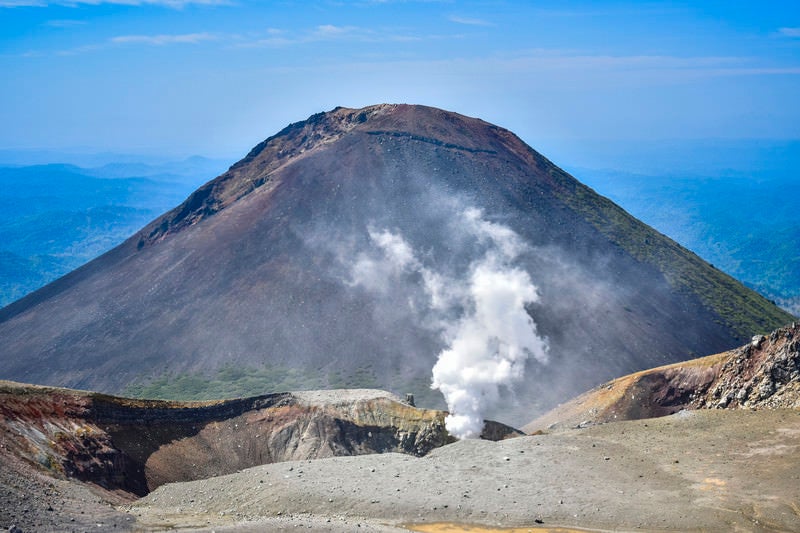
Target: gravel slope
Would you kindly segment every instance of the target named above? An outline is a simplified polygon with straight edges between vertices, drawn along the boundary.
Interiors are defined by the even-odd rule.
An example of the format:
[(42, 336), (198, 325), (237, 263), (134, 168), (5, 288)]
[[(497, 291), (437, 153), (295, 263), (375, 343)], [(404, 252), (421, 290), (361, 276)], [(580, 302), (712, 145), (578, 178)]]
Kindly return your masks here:
[(230, 475), (195, 482), (165, 485), (127, 508), (145, 530), (178, 526), (201, 530), (257, 531), (309, 527), (316, 530), (353, 531), (360, 523), (363, 531), (391, 531), (405, 523), (455, 522), (491, 526), (562, 526), (592, 529), (667, 531), (800, 531), (800, 412), (793, 410), (747, 411), (684, 411), (666, 418), (614, 423), (498, 442), (463, 441), (437, 449), (422, 459), (396, 454), (336, 458), (266, 465)]
[(52, 478), (36, 471), (12, 455), (5, 453), (6, 445), (3, 441), (0, 445), (0, 530), (9, 532), (14, 525), (22, 532), (50, 532), (127, 531), (134, 527), (134, 517), (115, 508), (131, 500), (129, 496), (113, 493), (87, 483)]

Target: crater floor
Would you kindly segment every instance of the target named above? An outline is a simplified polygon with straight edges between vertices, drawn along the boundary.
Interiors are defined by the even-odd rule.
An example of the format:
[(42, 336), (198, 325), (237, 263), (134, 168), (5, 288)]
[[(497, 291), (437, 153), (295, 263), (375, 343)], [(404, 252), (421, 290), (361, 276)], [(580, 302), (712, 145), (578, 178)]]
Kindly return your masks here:
[(422, 529), (414, 524), (451, 523), (490, 527), (557, 527), (593, 530), (702, 531), (800, 531), (800, 464), (795, 460), (800, 449), (800, 412), (795, 410), (684, 411), (665, 418), (612, 423), (496, 442), (462, 441), (437, 449), (421, 458), (397, 454), (345, 457), (264, 465), (226, 476), (186, 483), (167, 484), (124, 509), (134, 517), (138, 526), (148, 529), (171, 527), (221, 531), (258, 531), (310, 527), (317, 530), (350, 531), (395, 531), (402, 527)]

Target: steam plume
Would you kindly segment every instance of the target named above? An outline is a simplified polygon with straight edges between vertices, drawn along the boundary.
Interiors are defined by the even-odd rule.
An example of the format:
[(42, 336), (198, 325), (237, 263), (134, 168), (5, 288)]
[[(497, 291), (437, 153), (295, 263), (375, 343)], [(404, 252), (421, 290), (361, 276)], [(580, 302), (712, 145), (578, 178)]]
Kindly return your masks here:
[[(375, 291), (383, 291), (387, 284), (405, 277), (416, 276), (421, 280), (426, 298), (424, 304), (429, 327), (437, 328), (446, 346), (440, 353), (432, 372), (432, 387), (442, 392), (450, 412), (445, 422), (449, 432), (459, 438), (474, 438), (480, 435), (484, 422), (484, 413), (498, 400), (501, 387), (509, 387), (523, 378), (526, 362), (531, 356), (543, 363), (547, 358), (547, 343), (536, 334), (536, 327), (525, 309), (526, 304), (538, 301), (538, 293), (527, 272), (513, 266), (513, 262), (526, 247), (520, 238), (508, 227), (484, 220), (481, 210), (470, 208), (459, 213), (458, 227), (462, 228), (470, 239), (479, 245), (465, 272), (457, 277), (444, 274), (425, 264), (401, 234), (385, 230), (369, 229), (370, 240), (381, 254), (360, 254), (351, 270), (351, 283)], [(409, 303), (412, 307), (420, 305), (409, 296)]]

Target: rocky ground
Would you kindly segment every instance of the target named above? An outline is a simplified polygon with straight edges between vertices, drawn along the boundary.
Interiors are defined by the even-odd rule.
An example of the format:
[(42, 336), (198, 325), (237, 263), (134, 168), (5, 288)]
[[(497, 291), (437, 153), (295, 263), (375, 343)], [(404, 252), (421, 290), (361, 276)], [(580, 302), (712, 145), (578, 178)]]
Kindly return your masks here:
[(23, 531), (160, 531), (164, 530), (253, 532), (307, 529), (338, 532), (353, 531), (488, 531), (493, 527), (523, 527), (522, 531), (560, 527), (596, 531), (800, 531), (800, 413), (796, 410), (688, 410), (663, 418), (602, 424), (582, 429), (567, 429), (495, 442), (478, 440), (462, 441), (441, 447), (422, 457), (396, 453), (283, 462), (255, 467), (220, 477), (163, 485), (141, 500), (131, 500), (84, 482), (53, 479), (34, 472), (23, 464), (3, 460), (0, 470), (0, 528), (16, 525)]
[[(630, 531), (800, 531), (800, 388), (800, 325), (794, 324), (731, 352), (626, 376), (582, 395), (528, 426), (533, 434), (525, 436), (502, 424), (488, 423), (482, 440), (453, 441), (443, 430), (444, 412), (417, 409), (382, 391), (350, 390), (285, 393), (232, 401), (186, 404), (123, 399), (89, 393), (0, 382), (0, 529), (15, 531), (212, 531), (251, 532), (307, 529), (338, 532), (353, 531), (486, 532), (515, 527), (513, 532)], [(141, 483), (130, 483), (130, 474), (141, 474)], [(150, 494), (137, 499), (138, 489)]]
[(25, 463), (5, 453), (0, 453), (0, 524), (2, 530), (22, 532), (40, 532), (128, 531), (134, 527), (136, 518), (115, 507), (133, 502), (132, 497), (106, 491), (92, 484), (53, 478), (38, 472)]
[(795, 410), (684, 411), (665, 418), (615, 423), (493, 442), (462, 441), (442, 447), (421, 458), (395, 454), (335, 458), (267, 465), (208, 480), (165, 485), (125, 509), (136, 521), (137, 526), (149, 529), (177, 527), (203, 531), (256, 531), (304, 528), (332, 531), (393, 531), (403, 526), (414, 529), (414, 524), (454, 523), (484, 526), (564, 527), (594, 530), (697, 531), (800, 531), (800, 519), (800, 412)]
[(749, 409), (800, 408), (800, 322), (773, 331), (769, 336), (755, 336), (750, 343), (739, 348), (715, 355), (650, 369), (624, 376), (603, 384), (551, 410), (522, 428), (527, 434), (546, 429), (574, 427), (616, 421), (660, 417), (686, 409)]
[[(77, 531), (139, 528), (133, 515), (121, 513), (116, 507), (130, 502), (163, 484), (209, 478), (267, 463), (388, 452), (422, 455), (453, 440), (444, 429), (444, 412), (413, 408), (388, 392), (365, 389), (282, 393), (236, 400), (204, 402), (174, 402), (126, 399), (88, 392), (0, 381), (0, 530), (14, 527), (16, 531)], [(488, 422), (484, 437), (498, 439), (522, 433), (501, 424)]]

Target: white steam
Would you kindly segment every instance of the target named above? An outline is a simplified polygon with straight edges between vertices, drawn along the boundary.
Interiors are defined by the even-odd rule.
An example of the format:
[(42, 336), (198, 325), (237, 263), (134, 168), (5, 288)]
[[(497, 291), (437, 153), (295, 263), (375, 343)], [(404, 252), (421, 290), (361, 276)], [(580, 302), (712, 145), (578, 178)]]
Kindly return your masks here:
[[(471, 240), (480, 245), (466, 272), (458, 277), (445, 275), (424, 264), (401, 234), (385, 230), (369, 229), (370, 240), (380, 252), (379, 256), (360, 253), (351, 270), (351, 283), (380, 293), (403, 277), (418, 276), (423, 286), (429, 327), (437, 327), (447, 347), (441, 351), (433, 370), (432, 387), (442, 392), (450, 412), (445, 422), (448, 432), (459, 438), (474, 438), (480, 436), (484, 423), (484, 413), (498, 401), (501, 387), (509, 387), (523, 378), (526, 362), (531, 356), (543, 363), (547, 358), (547, 342), (537, 335), (536, 327), (525, 309), (526, 304), (538, 301), (537, 290), (526, 271), (513, 266), (513, 262), (526, 248), (519, 236), (508, 227), (484, 220), (481, 210), (470, 208), (459, 214), (459, 225)], [(409, 306), (418, 307), (421, 303), (409, 297)]]
[(401, 235), (397, 235), (385, 230), (379, 232), (370, 227), (369, 232), (371, 241), (382, 251), (382, 257), (376, 259), (366, 254), (360, 254), (351, 271), (352, 284), (362, 286), (374, 292), (385, 292), (388, 288), (387, 280), (398, 277), (410, 269), (416, 269), (421, 267), (415, 258), (413, 249), (404, 239)]

